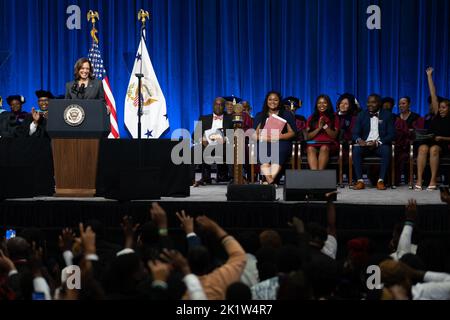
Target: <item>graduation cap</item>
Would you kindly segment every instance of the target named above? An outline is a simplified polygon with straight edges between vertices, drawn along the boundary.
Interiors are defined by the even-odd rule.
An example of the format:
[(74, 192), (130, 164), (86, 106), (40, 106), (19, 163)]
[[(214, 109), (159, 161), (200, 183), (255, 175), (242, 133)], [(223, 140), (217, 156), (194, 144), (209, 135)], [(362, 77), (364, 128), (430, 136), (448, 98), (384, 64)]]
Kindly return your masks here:
[(24, 104), (26, 101), (24, 97), (20, 95), (12, 95), (7, 97), (7, 101), (8, 105), (11, 105), (12, 101), (17, 100), (22, 104)]
[(43, 98), (53, 99), (55, 98), (53, 94), (49, 91), (41, 90), (39, 90), (35, 92), (36, 95), (38, 99)]
[(241, 98), (235, 97), (233, 94), (232, 96), (224, 97), (225, 101), (227, 102), (231, 102), (235, 104), (240, 103), (243, 101)]
[(291, 110), (296, 110), (302, 106), (302, 101), (299, 99), (295, 97), (291, 96), (292, 97), (288, 97), (283, 100), (282, 103), (283, 106), (289, 106)]

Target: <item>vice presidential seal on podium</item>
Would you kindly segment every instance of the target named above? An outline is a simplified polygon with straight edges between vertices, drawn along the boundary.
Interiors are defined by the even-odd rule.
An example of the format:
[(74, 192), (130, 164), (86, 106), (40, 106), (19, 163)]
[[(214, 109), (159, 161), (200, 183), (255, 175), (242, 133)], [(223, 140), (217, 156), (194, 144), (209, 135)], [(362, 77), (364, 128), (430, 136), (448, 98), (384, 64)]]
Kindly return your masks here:
[(96, 192), (96, 183), (99, 143), (100, 139), (107, 137), (110, 132), (110, 123), (108, 114), (104, 104), (101, 100), (51, 100), (49, 107), (48, 132), (52, 140), (53, 157), (55, 174), (56, 188), (56, 196), (63, 197), (93, 197)]

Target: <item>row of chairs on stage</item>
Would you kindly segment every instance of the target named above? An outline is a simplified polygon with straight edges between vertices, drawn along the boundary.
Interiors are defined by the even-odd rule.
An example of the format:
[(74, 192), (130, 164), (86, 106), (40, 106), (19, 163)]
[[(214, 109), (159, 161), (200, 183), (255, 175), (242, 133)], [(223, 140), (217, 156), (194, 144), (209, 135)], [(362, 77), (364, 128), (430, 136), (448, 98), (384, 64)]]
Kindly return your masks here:
[[(340, 142), (337, 154), (331, 155), (328, 164), (328, 169), (336, 169), (338, 186), (342, 188), (347, 185), (351, 188), (355, 182), (353, 170), (353, 144), (348, 142)], [(286, 169), (297, 170), (308, 170), (309, 168), (305, 142), (295, 141), (292, 144), (292, 151), (288, 161), (284, 164), (283, 169), (278, 180), (283, 176)], [(414, 183), (415, 173), (417, 165), (417, 155), (413, 144), (411, 142), (409, 156), (405, 168), (402, 168), (404, 176), (404, 182), (408, 185), (410, 189), (413, 189)], [(391, 150), (391, 159), (389, 172), (386, 178), (389, 186), (394, 190), (398, 185), (397, 171), (396, 160), (397, 162), (395, 144), (393, 144)], [(259, 165), (252, 164), (245, 165), (246, 171), (246, 178), (248, 182), (253, 183), (260, 181), (259, 177)], [(440, 158), (440, 166), (441, 174), (446, 180), (450, 169), (450, 155), (442, 155)], [(379, 167), (381, 163), (381, 157), (373, 156), (367, 156), (362, 159), (363, 167)], [(250, 157), (255, 157), (254, 152), (254, 147), (250, 143), (248, 150)]]

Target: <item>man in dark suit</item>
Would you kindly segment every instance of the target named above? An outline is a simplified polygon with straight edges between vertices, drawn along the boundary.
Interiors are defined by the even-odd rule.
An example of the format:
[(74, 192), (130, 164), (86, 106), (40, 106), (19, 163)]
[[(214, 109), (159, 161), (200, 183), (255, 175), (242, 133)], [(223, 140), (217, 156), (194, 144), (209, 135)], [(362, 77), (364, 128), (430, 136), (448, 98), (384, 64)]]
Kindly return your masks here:
[(360, 113), (353, 130), (353, 139), (356, 144), (353, 149), (353, 160), (355, 172), (357, 180), (354, 190), (361, 190), (365, 188), (364, 180), (362, 178), (362, 157), (367, 155), (374, 154), (382, 158), (379, 179), (377, 185), (377, 190), (386, 190), (384, 181), (390, 163), (391, 149), (391, 145), (395, 138), (395, 130), (392, 113), (386, 110), (382, 109), (382, 100), (379, 95), (373, 94), (368, 97), (368, 109)]
[[(205, 132), (212, 129), (216, 129), (222, 131), (222, 137), (208, 137), (213, 141), (217, 139), (217, 143), (225, 145), (223, 138), (226, 134), (225, 130), (233, 128), (232, 117), (228, 115), (224, 114), (225, 108), (225, 99), (219, 97), (215, 99), (213, 109), (213, 114), (202, 116), (200, 116), (197, 126), (194, 132), (194, 141), (195, 145), (194, 148), (202, 148), (202, 153), (209, 144), (207, 137), (205, 136)], [(202, 170), (202, 179), (194, 183), (195, 187), (211, 183), (211, 165), (205, 164), (202, 156), (203, 163), (200, 165)], [(228, 166), (225, 164), (218, 164), (217, 182), (229, 181)], [(193, 180), (195, 180), (195, 170), (193, 170)], [(225, 163), (225, 156), (223, 159), (223, 163)], [(224, 149), (224, 157), (225, 155), (225, 147)], [(195, 168), (195, 163), (192, 167)]]

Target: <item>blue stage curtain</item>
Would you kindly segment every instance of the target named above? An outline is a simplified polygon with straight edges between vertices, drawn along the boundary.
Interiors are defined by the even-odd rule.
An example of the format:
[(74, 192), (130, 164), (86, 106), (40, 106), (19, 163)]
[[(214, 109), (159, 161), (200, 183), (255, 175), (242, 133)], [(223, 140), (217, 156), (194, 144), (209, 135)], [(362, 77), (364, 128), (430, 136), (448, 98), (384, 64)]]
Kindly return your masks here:
[[(123, 125), (123, 103), (138, 42), (139, 26), (135, 14), (143, 7), (153, 15), (148, 26), (148, 45), (152, 61), (166, 97), (172, 131), (178, 128), (193, 129), (194, 122), (200, 114), (211, 113), (213, 97), (234, 94), (250, 101), (253, 107), (253, 113), (260, 111), (266, 92), (273, 89), (287, 95), (299, 96), (305, 102), (301, 113), (307, 116), (311, 113), (316, 95), (327, 92), (335, 102), (339, 93), (348, 92), (355, 93), (364, 106), (368, 94), (375, 92), (397, 99), (403, 95), (412, 97), (413, 110), (422, 114), (426, 113), (428, 92), (425, 71), (427, 66), (434, 66), (438, 94), (450, 97), (449, 51), (450, 33), (450, 1), (444, 0), (150, 0), (0, 0), (0, 52), (9, 53), (10, 57), (0, 70), (0, 95), (23, 94), (28, 98), (27, 110), (36, 105), (35, 89), (49, 89), (56, 94), (63, 94), (65, 82), (72, 79), (73, 66), (78, 57), (86, 56), (91, 42), (86, 14), (89, 9), (98, 10), (101, 16), (98, 26), (101, 46), (117, 105), (121, 135), (129, 137)], [(82, 14), (82, 30), (69, 31), (66, 26), (67, 8), (71, 4), (80, 5)], [(367, 7), (372, 4), (380, 5), (382, 12), (382, 30), (367, 30)]]

